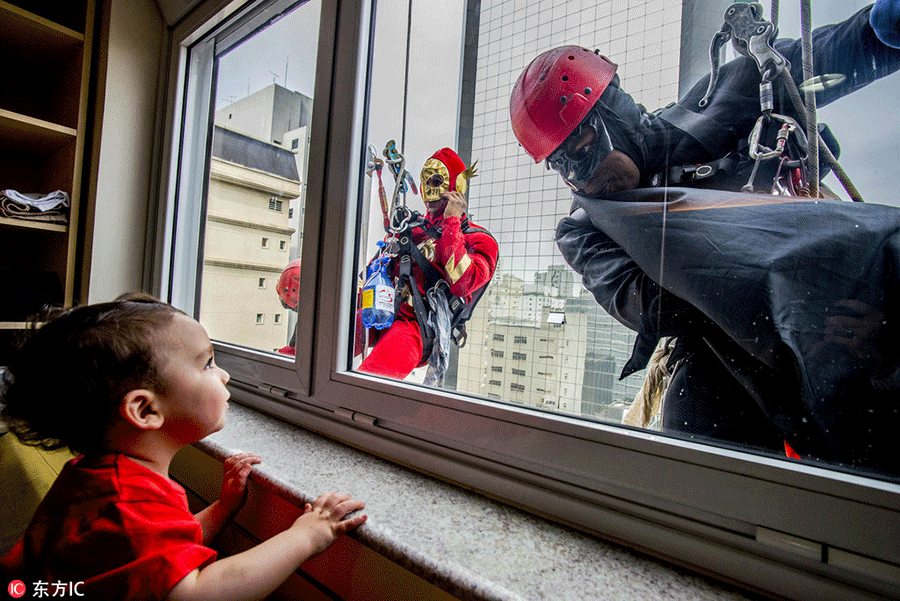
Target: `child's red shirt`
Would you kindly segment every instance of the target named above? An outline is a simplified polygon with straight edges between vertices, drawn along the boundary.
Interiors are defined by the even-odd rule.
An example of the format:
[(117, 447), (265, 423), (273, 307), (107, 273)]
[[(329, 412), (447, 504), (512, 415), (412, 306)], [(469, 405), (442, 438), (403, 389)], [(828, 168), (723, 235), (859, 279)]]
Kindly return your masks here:
[(10, 577), (23, 581), (30, 591), (38, 581), (51, 588), (56, 583), (85, 583), (77, 589), (88, 599), (165, 599), (172, 587), (193, 570), (215, 560), (216, 552), (202, 544), (202, 528), (189, 510), (185, 491), (179, 485), (122, 455), (104, 455), (92, 458), (78, 457), (67, 463), (38, 508), (23, 537), (0, 562)]

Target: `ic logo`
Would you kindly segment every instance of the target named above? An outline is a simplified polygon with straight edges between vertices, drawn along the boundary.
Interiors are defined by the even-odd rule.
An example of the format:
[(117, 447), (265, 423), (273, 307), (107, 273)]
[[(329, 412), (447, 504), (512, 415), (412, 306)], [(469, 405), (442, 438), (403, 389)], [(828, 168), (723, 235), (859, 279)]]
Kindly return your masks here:
[(26, 585), (20, 580), (14, 580), (9, 583), (8, 587), (8, 591), (9, 595), (13, 598), (20, 598), (24, 596), (26, 592)]

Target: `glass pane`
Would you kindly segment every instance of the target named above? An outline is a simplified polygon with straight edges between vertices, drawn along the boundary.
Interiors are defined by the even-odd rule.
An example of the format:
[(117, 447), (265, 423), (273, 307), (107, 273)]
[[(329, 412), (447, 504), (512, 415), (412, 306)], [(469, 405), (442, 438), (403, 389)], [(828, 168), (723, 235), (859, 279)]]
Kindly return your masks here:
[[(655, 430), (688, 439), (891, 475), (900, 474), (896, 453), (888, 452), (891, 433), (900, 425), (891, 303), (897, 272), (898, 216), (893, 187), (899, 176), (897, 112), (867, 109), (891, 105), (899, 90), (900, 53), (874, 39), (863, 3), (816, 2), (812, 26), (843, 25), (814, 33), (814, 66), (823, 77), (805, 85), (800, 44), (768, 37), (801, 38), (799, 6), (782, 4), (776, 28), (769, 10), (718, 0), (652, 2), (483, 0), (440, 2), (379, 1), (375, 31), (366, 162), (358, 261), (359, 285), (353, 369), (573, 416)], [(451, 341), (446, 359), (423, 351), (422, 315), (439, 321), (442, 300), (425, 301), (417, 313), (415, 287), (428, 291), (435, 278), (401, 242), (404, 232), (450, 286), (481, 270), (458, 295), (471, 296), (488, 275), (490, 283), (466, 324), (468, 342), (460, 348)], [(840, 158), (840, 165), (868, 203), (855, 203), (823, 158), (821, 200), (809, 200), (813, 159), (781, 68), (791, 70), (800, 93), (819, 88), (817, 120), (830, 126), (821, 136)], [(560, 53), (557, 67), (578, 63), (584, 71), (533, 70), (530, 86), (555, 77), (549, 105), (528, 104), (516, 133), (511, 124), (510, 97), (520, 73), (541, 53), (568, 44), (588, 49), (584, 54)], [(457, 173), (477, 162), (477, 176), (467, 180), (467, 219), (490, 232), (499, 250), (451, 222), (442, 205), (425, 205), (421, 193), (428, 177), (458, 183)], [(722, 39), (717, 84), (709, 102), (701, 102), (709, 85), (711, 43), (728, 17), (730, 38)], [(590, 198), (581, 204), (594, 207), (586, 221), (568, 221), (574, 195), (561, 176)], [(413, 179), (401, 195), (391, 166), (391, 140)], [(762, 76), (773, 79), (774, 101), (763, 119), (759, 85)], [(381, 298), (393, 323), (387, 328), (367, 327)], [(390, 217), (410, 212), (412, 231), (385, 226), (384, 203)], [(752, 45), (760, 64), (741, 55), (759, 25), (767, 32)], [(373, 257), (382, 257), (387, 282), (374, 279)], [(414, 286), (405, 281), (399, 267), (408, 254)], [(650, 112), (680, 100), (685, 111)], [(463, 164), (446, 158), (445, 147), (455, 150)], [(440, 35), (435, 36), (434, 15), (440, 15)], [(606, 68), (594, 49), (614, 63)]]
[(216, 57), (214, 130), (212, 136), (200, 293), (200, 319), (213, 339), (292, 356), (296, 327), (308, 153), (311, 121), (320, 5), (319, 0), (311, 0), (297, 6)]

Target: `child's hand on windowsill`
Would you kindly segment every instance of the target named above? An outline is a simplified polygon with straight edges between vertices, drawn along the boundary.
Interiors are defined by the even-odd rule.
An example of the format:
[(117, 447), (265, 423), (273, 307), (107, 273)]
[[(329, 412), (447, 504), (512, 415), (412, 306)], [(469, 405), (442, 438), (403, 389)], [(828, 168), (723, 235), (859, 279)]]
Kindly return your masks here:
[(222, 486), (219, 501), (222, 510), (232, 517), (243, 507), (247, 500), (248, 494), (248, 481), (253, 465), (262, 461), (259, 456), (249, 453), (237, 453), (228, 457), (224, 463), (224, 472)]

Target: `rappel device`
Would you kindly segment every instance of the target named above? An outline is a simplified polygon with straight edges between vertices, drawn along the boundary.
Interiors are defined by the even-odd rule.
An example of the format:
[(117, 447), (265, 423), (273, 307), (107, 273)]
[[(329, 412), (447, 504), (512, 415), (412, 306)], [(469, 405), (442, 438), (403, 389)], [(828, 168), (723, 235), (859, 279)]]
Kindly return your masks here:
[[(763, 17), (763, 6), (758, 3), (735, 3), (725, 10), (723, 27), (714, 35), (710, 47), (711, 74), (707, 91), (697, 105), (702, 109), (707, 105), (718, 84), (721, 49), (730, 40), (736, 52), (755, 61), (760, 73), (760, 115), (743, 147), (724, 157), (706, 164), (675, 166), (668, 171), (668, 182), (676, 185), (709, 178), (721, 172), (738, 172), (749, 156), (752, 166), (749, 178), (740, 191), (753, 193), (760, 165), (763, 161), (778, 160), (770, 193), (801, 196), (817, 195), (819, 174), (818, 157), (820, 152), (827, 166), (832, 168), (852, 199), (860, 202), (859, 194), (837, 162), (831, 147), (838, 148), (837, 143), (826, 126), (812, 122), (815, 139), (810, 147), (806, 122), (814, 118), (800, 100), (800, 93), (790, 73), (791, 63), (772, 45), (778, 33), (777, 27)], [(702, 113), (696, 113), (678, 104), (672, 104), (656, 113), (659, 117), (692, 136), (707, 148), (716, 142), (710, 139), (716, 130)], [(774, 81), (783, 82), (802, 123), (789, 116), (774, 111)], [(802, 90), (813, 92), (841, 83), (844, 76), (830, 74), (811, 78), (801, 85)], [(775, 132), (773, 146), (766, 146), (763, 141), (772, 139), (771, 131)]]

